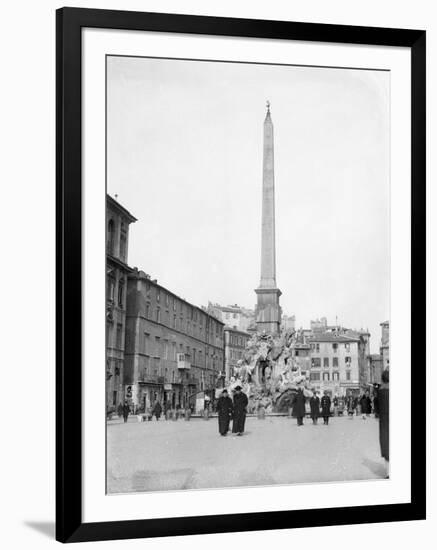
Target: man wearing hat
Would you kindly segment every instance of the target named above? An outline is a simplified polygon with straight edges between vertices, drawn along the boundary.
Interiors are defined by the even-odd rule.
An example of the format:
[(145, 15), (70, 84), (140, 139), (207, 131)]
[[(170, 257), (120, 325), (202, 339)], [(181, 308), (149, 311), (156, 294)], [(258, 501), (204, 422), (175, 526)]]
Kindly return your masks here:
[(224, 389), (221, 394), (217, 402), (218, 422), (219, 428), (219, 432), (222, 436), (226, 436), (227, 432), (229, 431), (229, 427), (230, 421), (232, 417), (233, 411), (233, 404), (232, 400), (228, 395), (227, 389)]
[(239, 385), (235, 387), (235, 392), (233, 398), (233, 425), (232, 432), (240, 436), (242, 435), (244, 431), (248, 400), (247, 396), (241, 391), (242, 387)]
[(320, 403), (321, 407), (321, 417), (322, 415), (324, 421), (324, 425), (328, 425), (329, 423), (330, 412), (331, 406), (331, 400), (330, 398), (327, 390), (326, 389)]

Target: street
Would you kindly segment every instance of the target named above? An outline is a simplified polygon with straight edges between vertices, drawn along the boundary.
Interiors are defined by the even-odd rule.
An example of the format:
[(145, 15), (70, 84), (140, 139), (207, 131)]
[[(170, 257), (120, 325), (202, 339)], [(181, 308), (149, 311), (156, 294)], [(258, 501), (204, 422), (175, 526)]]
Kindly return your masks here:
[(130, 418), (128, 423), (109, 422), (107, 428), (107, 493), (118, 493), (283, 484), (377, 479), (386, 477), (379, 449), (378, 421), (371, 417), (364, 420), (356, 416), (352, 419), (345, 417), (331, 418), (329, 426), (324, 426), (321, 418), (316, 426), (307, 418), (303, 427), (297, 427), (296, 420), (285, 417), (248, 418), (246, 422), (246, 432), (241, 438), (230, 434), (222, 438), (218, 433), (217, 419), (213, 418), (207, 421), (200, 419), (169, 421), (136, 422), (136, 417)]

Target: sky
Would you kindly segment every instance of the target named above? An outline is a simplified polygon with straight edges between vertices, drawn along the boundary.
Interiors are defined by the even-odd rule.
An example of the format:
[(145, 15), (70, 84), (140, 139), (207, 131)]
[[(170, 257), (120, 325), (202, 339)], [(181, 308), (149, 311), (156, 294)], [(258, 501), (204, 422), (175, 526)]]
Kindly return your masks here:
[(309, 327), (310, 320), (325, 316), (329, 323), (371, 331), (371, 353), (378, 353), (381, 333), (380, 323), (389, 319), (390, 294), (389, 173), (389, 113), (390, 73), (381, 71), (124, 57), (108, 57), (107, 68), (107, 190), (139, 220), (130, 226), (128, 265), (140, 268), (174, 293), (199, 306), (214, 302), (254, 308), (260, 273), (263, 126), (268, 99), (274, 128), (277, 283), (282, 292), (280, 303), (285, 314), (296, 316), (296, 326)]

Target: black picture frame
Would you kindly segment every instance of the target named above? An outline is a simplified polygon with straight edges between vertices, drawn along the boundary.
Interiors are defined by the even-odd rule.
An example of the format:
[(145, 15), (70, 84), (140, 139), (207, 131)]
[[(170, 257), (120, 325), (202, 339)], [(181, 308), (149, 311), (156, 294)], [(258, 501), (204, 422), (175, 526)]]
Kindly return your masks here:
[[(425, 338), (422, 328), (425, 322), (425, 75), (426, 32), (422, 30), (380, 28), (180, 15), (170, 14), (71, 8), (61, 8), (56, 13), (57, 171), (57, 291), (56, 336), (57, 348), (56, 415), (56, 539), (62, 542), (72, 542), (198, 534), (412, 520), (426, 519), (425, 397)], [(411, 48), (411, 152), (412, 210), (411, 289), (412, 341), (420, 340), (420, 346), (415, 346), (410, 365), (415, 367), (411, 377), (411, 502), (402, 504), (238, 514), (93, 523), (82, 523), (82, 446), (81, 413), (82, 295), (81, 274), (82, 270), (81, 107), (81, 31), (84, 27), (276, 39), (403, 47)]]

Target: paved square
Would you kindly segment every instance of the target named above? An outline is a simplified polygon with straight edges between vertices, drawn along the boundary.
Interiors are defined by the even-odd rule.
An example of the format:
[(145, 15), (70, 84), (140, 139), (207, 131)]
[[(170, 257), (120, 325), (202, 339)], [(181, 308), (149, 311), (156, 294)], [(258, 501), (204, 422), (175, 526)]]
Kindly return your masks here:
[(322, 420), (315, 427), (308, 418), (303, 427), (297, 427), (296, 420), (283, 417), (267, 417), (264, 421), (249, 417), (246, 422), (246, 433), (240, 438), (229, 433), (225, 438), (219, 435), (216, 417), (207, 421), (200, 419), (169, 421), (164, 420), (139, 423), (130, 419), (128, 423), (109, 422), (107, 427), (108, 493), (135, 492), (283, 484), (377, 479), (385, 477), (384, 464), (379, 452), (378, 421), (371, 417), (365, 420), (360, 417), (348, 418), (331, 418), (329, 426), (324, 426)]

